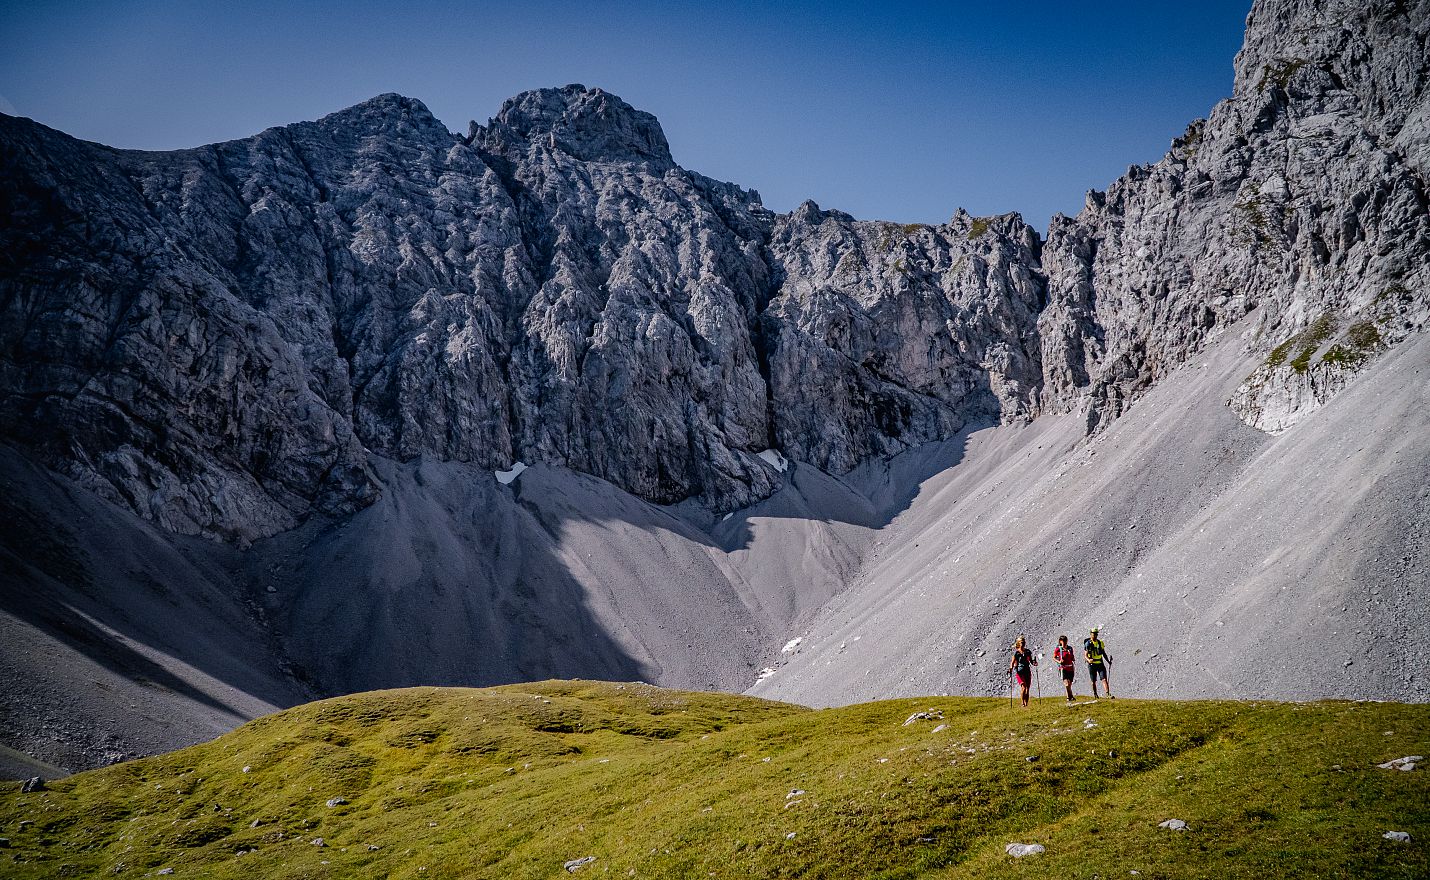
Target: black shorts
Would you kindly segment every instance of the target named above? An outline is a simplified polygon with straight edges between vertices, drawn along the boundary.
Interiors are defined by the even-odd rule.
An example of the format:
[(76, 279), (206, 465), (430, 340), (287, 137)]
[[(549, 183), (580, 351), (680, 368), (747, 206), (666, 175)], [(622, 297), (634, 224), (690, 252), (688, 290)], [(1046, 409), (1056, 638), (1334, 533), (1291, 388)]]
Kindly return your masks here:
[(1107, 679), (1106, 669), (1103, 663), (1088, 663), (1088, 670), (1090, 678), (1094, 681), (1101, 677), (1105, 682)]
[(1071, 682), (1074, 680), (1075, 674), (1075, 667), (1061, 667), (1061, 676), (1064, 681)]

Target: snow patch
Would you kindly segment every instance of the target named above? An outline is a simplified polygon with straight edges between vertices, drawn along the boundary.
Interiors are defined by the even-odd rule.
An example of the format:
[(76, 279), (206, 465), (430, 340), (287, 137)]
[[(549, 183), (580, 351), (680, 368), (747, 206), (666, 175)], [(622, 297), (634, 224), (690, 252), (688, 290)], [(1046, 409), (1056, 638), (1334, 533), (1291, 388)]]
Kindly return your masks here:
[(756, 453), (757, 456), (782, 473), (787, 471), (789, 464), (788, 460), (777, 450), (770, 448)]
[(497, 481), (503, 485), (509, 485), (523, 472), (528, 469), (528, 465), (520, 461), (516, 461), (509, 470), (493, 471)]
[(792, 653), (803, 641), (802, 637), (797, 637), (787, 642), (781, 649), (781, 653)]

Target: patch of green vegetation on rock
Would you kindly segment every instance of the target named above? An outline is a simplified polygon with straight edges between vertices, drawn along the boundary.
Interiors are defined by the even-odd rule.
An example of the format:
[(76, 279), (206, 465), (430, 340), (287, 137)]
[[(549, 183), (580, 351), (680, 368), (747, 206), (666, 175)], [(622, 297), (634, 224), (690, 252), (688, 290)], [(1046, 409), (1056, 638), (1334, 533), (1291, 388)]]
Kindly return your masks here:
[(1204, 134), (1206, 120), (1198, 119), (1189, 124), (1183, 135), (1175, 139), (1171, 145), (1174, 152), (1180, 151), (1184, 159), (1190, 159), (1195, 156)]
[(967, 238), (971, 240), (977, 239), (989, 231), (990, 227), (989, 221), (985, 218), (974, 218), (971, 223)]
[(1358, 349), (1365, 350), (1372, 349), (1382, 344), (1382, 337), (1374, 322), (1368, 321), (1360, 321), (1353, 324), (1348, 328), (1347, 337), (1351, 345)]
[(1292, 77), (1303, 67), (1308, 63), (1305, 59), (1282, 59), (1263, 65), (1257, 88), (1260, 91), (1264, 90), (1270, 85), (1284, 90)]
[[(208, 744), (53, 781), (47, 791), (21, 795), (18, 783), (0, 784), (0, 825), (13, 846), (2, 853), (6, 877), (92, 876), (117, 870), (137, 876), (172, 866), (175, 876), (298, 878), (555, 877), (566, 861), (593, 855), (584, 873), (647, 877), (915, 877), (1128, 876), (1206, 878), (1285, 876), (1424, 877), (1430, 870), (1429, 773), (1380, 770), (1374, 764), (1430, 750), (1430, 706), (1371, 703), (1103, 702), (1067, 706), (1050, 697), (1022, 711), (999, 699), (945, 698), (903, 699), (817, 711), (735, 695), (668, 691), (640, 684), (547, 682), (478, 690), (426, 688), (355, 695), (304, 706), (261, 719)], [(1017, 861), (1003, 852), (1010, 842), (1040, 843), (1047, 852)], [(1185, 820), (1192, 830), (1173, 833), (1157, 826), (1168, 817)], [(1409, 846), (1382, 839), (1387, 829), (1410, 832)]]
[(1274, 243), (1270, 233), (1271, 224), (1267, 217), (1262, 204), (1259, 188), (1253, 183), (1248, 188), (1249, 195), (1241, 201), (1234, 203), (1234, 207), (1241, 213), (1245, 226), (1250, 229), (1252, 237), (1257, 243), (1263, 246), (1268, 246)]
[(1372, 304), (1380, 305), (1389, 301), (1408, 301), (1412, 299), (1412, 294), (1406, 286), (1400, 283), (1393, 283), (1381, 291), (1374, 300)]
[(1350, 369), (1354, 369), (1367, 360), (1375, 350), (1382, 345), (1383, 339), (1374, 322), (1368, 321), (1360, 321), (1351, 325), (1347, 331), (1344, 344), (1340, 343), (1331, 346), (1322, 357), (1323, 363)]
[(1276, 368), (1287, 362), (1290, 356), (1290, 365), (1297, 373), (1305, 373), (1309, 369), (1310, 359), (1319, 348), (1335, 331), (1337, 327), (1336, 319), (1328, 313), (1320, 316), (1305, 329), (1289, 338), (1274, 348), (1268, 356), (1266, 366)]

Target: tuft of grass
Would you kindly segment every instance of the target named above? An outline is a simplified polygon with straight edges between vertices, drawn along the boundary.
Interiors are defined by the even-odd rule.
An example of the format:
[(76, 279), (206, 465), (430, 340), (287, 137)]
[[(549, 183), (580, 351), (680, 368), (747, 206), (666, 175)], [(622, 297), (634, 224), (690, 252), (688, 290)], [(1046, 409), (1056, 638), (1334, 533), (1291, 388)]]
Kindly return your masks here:
[(971, 240), (977, 239), (989, 231), (990, 226), (989, 221), (985, 218), (974, 218), (971, 223), (967, 238)]
[(1262, 92), (1270, 85), (1284, 90), (1292, 77), (1303, 67), (1308, 63), (1305, 59), (1283, 59), (1263, 65), (1257, 89)]
[[(0, 827), (13, 845), (1, 853), (6, 877), (145, 875), (170, 866), (176, 876), (307, 878), (556, 877), (567, 860), (595, 856), (585, 873), (652, 878), (718, 877), (945, 878), (1051, 876), (1258, 878), (1269, 876), (1423, 877), (1430, 873), (1430, 773), (1380, 770), (1374, 764), (1430, 749), (1430, 706), (1388, 704), (1107, 701), (1067, 706), (1052, 697), (1020, 710), (999, 699), (945, 698), (903, 699), (818, 711), (741, 696), (670, 691), (639, 684), (547, 682), (487, 689), (426, 688), (361, 694), (303, 706), (258, 720), (208, 744), (56, 780), (45, 793), (21, 794), (17, 783), (0, 784)], [(1048, 852), (1016, 861), (1003, 852), (1007, 842), (1042, 843)], [(1156, 827), (1167, 818), (1182, 818), (1193, 830), (1179, 834)], [(1382, 839), (1385, 830), (1409, 831), (1410, 846)], [(917, 711), (942, 716), (904, 723)]]
[(1270, 233), (1270, 223), (1263, 209), (1259, 189), (1253, 182), (1248, 189), (1249, 195), (1245, 200), (1234, 203), (1234, 207), (1240, 211), (1245, 225), (1250, 229), (1253, 240), (1263, 246), (1268, 246), (1274, 243)]

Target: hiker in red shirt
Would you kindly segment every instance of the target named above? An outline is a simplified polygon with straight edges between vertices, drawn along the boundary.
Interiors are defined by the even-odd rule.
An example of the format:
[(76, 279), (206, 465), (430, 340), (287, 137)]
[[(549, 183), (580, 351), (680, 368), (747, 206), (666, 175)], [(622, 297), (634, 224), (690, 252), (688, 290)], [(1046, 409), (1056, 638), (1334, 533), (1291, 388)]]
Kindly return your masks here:
[(1059, 637), (1057, 646), (1054, 651), (1053, 656), (1061, 671), (1061, 676), (1067, 695), (1067, 702), (1071, 703), (1075, 702), (1072, 690), (1072, 684), (1075, 676), (1076, 656), (1070, 647), (1067, 636), (1063, 635)]

